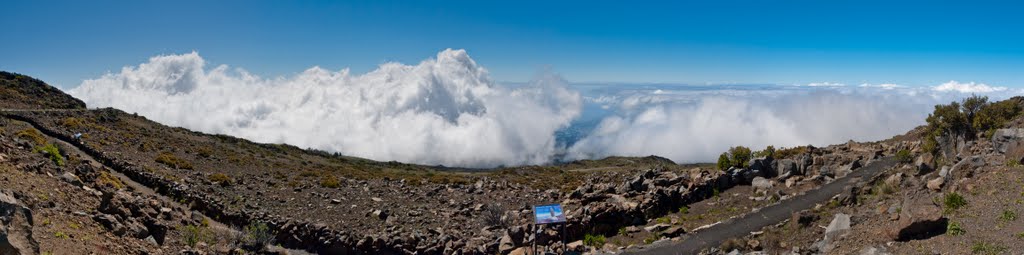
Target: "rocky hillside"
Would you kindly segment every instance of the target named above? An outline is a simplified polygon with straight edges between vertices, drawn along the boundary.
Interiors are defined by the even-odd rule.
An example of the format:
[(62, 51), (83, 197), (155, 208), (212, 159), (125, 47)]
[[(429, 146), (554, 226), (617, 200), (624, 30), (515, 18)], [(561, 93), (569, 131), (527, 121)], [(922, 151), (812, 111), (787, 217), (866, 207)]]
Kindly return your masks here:
[(8, 72), (0, 71), (0, 108), (7, 109), (84, 109), (86, 105), (82, 101), (64, 93), (58, 89), (49, 85), (42, 81), (28, 76)]
[[(975, 136), (947, 136), (943, 126), (920, 128), (889, 140), (864, 143), (852, 142), (818, 148), (809, 146), (776, 150), (720, 171), (715, 165), (680, 165), (660, 157), (616, 157), (550, 166), (529, 166), (482, 170), (452, 169), (363, 159), (277, 144), (261, 144), (223, 135), (211, 135), (163, 125), (116, 109), (85, 110), (81, 102), (33, 78), (5, 73), (1, 95), (5, 109), (76, 109), (80, 110), (0, 111), (0, 212), (0, 236), (7, 236), (8, 243), (0, 243), (0, 252), (38, 253), (157, 254), (284, 253), (363, 254), (527, 254), (535, 242), (540, 250), (551, 252), (608, 253), (655, 251), (647, 247), (685, 242), (715, 224), (742, 221), (747, 216), (785, 201), (804, 201), (834, 182), (846, 187), (840, 195), (809, 210), (792, 213), (792, 220), (725, 241), (705, 244), (704, 251), (712, 254), (735, 250), (747, 252), (849, 253), (865, 247), (907, 254), (931, 247), (963, 243), (978, 241), (983, 249), (1021, 249), (1007, 239), (988, 239), (987, 227), (1011, 234), (1019, 228), (1013, 194), (1021, 192), (1018, 148), (1024, 130), (994, 129)], [(565, 242), (558, 225), (532, 225), (532, 205), (560, 203), (566, 208)], [(886, 168), (869, 182), (848, 182), (862, 167), (896, 157), (903, 163), (894, 168)], [(923, 144), (930, 134), (939, 134), (938, 142), (932, 148)], [(1004, 221), (986, 221), (992, 212), (1006, 215)], [(956, 157), (947, 157), (950, 146), (956, 146)]]

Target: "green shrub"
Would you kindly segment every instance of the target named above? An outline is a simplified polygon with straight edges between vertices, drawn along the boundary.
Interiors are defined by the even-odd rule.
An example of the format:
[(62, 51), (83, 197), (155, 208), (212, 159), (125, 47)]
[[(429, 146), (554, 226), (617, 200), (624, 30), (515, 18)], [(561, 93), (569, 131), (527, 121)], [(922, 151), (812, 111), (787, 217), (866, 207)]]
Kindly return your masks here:
[(999, 219), (1005, 221), (1013, 221), (1017, 219), (1017, 217), (1016, 213), (1010, 210), (1004, 210), (1000, 216)]
[(320, 183), (321, 186), (327, 188), (338, 188), (341, 186), (340, 182), (337, 178), (332, 175), (326, 175), (321, 178)]
[(896, 154), (896, 158), (898, 162), (905, 163), (911, 163), (913, 159), (913, 158), (909, 150), (903, 149), (904, 150), (899, 150)]
[[(585, 234), (583, 241), (584, 245), (590, 246), (593, 247), (601, 247), (605, 244), (606, 240), (605, 241), (605, 236), (601, 235), (599, 235)], [(624, 232), (624, 230), (620, 232)]]
[(65, 160), (57, 146), (53, 144), (48, 144), (41, 147), (36, 148), (36, 152), (41, 152), (48, 156), (50, 160), (54, 162), (57, 166), (63, 166), (65, 161)]
[(645, 244), (650, 244), (661, 239), (661, 234), (659, 233), (652, 233), (652, 234), (643, 240)]
[(971, 248), (971, 252), (975, 254), (1000, 254), (1006, 250), (1006, 248), (993, 243), (983, 242), (975, 242)]
[(244, 228), (244, 234), (245, 240), (248, 246), (258, 249), (261, 249), (266, 246), (270, 244), (274, 237), (274, 234), (270, 231), (268, 226), (264, 223), (260, 222), (253, 222)]
[(947, 214), (952, 212), (966, 205), (967, 203), (964, 197), (957, 193), (953, 192), (944, 195), (944, 210)]
[(16, 135), (20, 138), (27, 139), (31, 141), (37, 145), (43, 145), (47, 143), (45, 138), (39, 131), (35, 129), (30, 128), (18, 132)]
[(717, 165), (718, 169), (723, 171), (728, 170), (728, 168), (732, 166), (732, 164), (730, 161), (728, 153), (722, 153), (719, 158), (717, 162)]
[(952, 222), (948, 222), (946, 233), (947, 233), (953, 236), (958, 236), (964, 234), (966, 231), (961, 227), (959, 223), (950, 221)]
[(733, 166), (743, 168), (748, 167), (749, 160), (753, 157), (750, 149), (746, 147), (742, 146), (737, 146), (729, 149), (729, 153), (731, 156), (730, 162), (731, 162)]
[(755, 152), (754, 155), (756, 157), (769, 157), (774, 158), (776, 150), (773, 145), (769, 145), (763, 150)]
[(213, 234), (206, 227), (202, 227), (193, 225), (189, 225), (182, 228), (182, 238), (186, 245), (190, 247), (194, 247), (200, 242), (205, 242), (210, 243), (213, 239)]
[(683, 206), (679, 208), (679, 213), (684, 214), (688, 214), (689, 212), (688, 213), (689, 207), (687, 206)]
[(159, 163), (163, 164), (169, 167), (177, 169), (194, 169), (191, 163), (183, 159), (179, 158), (173, 154), (168, 152), (162, 152), (154, 159)]
[(211, 174), (208, 178), (210, 181), (219, 184), (223, 186), (230, 186), (233, 182), (232, 178), (225, 174), (221, 173), (214, 173), (216, 174)]

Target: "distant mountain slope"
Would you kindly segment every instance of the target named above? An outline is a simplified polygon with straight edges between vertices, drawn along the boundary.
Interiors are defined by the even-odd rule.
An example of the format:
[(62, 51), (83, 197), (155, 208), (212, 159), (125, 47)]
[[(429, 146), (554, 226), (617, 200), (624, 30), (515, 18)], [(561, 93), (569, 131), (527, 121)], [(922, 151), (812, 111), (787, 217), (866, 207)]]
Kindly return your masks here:
[(85, 103), (42, 81), (31, 77), (15, 73), (0, 71), (0, 108), (17, 109), (83, 109), (86, 107)]

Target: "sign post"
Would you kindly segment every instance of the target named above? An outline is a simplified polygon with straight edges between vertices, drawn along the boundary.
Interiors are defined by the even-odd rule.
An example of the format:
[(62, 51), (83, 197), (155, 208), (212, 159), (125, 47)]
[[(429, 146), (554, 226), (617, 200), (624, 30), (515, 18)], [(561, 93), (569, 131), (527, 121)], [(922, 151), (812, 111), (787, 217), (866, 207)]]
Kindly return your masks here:
[(534, 229), (533, 250), (535, 255), (537, 251), (536, 244), (538, 238), (537, 231), (540, 225), (561, 223), (562, 227), (560, 233), (563, 243), (563, 251), (566, 249), (565, 238), (564, 234), (565, 230), (566, 218), (563, 210), (560, 204), (548, 204), (546, 205), (540, 205), (534, 206), (535, 224), (538, 228)]

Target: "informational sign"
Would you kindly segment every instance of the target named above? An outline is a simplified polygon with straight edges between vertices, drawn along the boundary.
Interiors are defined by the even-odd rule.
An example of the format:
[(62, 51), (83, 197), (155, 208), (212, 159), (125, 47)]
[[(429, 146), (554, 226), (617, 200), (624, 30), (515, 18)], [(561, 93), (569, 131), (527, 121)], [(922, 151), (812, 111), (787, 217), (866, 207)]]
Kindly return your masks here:
[(566, 219), (560, 204), (550, 204), (548, 205), (540, 205), (534, 206), (535, 222), (537, 224), (564, 223)]

